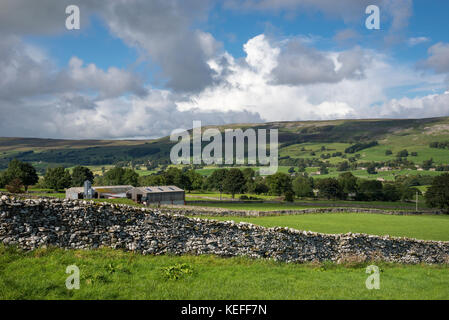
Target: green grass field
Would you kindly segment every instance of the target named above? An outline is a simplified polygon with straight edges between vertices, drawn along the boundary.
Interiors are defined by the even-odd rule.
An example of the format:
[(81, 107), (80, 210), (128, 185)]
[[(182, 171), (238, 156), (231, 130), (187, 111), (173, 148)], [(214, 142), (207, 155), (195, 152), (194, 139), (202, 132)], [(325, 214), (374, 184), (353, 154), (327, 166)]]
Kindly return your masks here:
[[(224, 202), (227, 198), (223, 197), (224, 201), (220, 202), (215, 200), (196, 197), (186, 197), (187, 205), (195, 206), (221, 208), (236, 210), (251, 210), (262, 211), (285, 210), (296, 210), (308, 208), (322, 207), (348, 207), (371, 208), (398, 210), (415, 210), (417, 204), (409, 202), (392, 202), (370, 201), (352, 201), (314, 200), (299, 200), (293, 203), (286, 202), (268, 203), (248, 202), (244, 203), (232, 202), (233, 201)], [(428, 209), (422, 197), (420, 197), (418, 209)], [(205, 200), (209, 202), (187, 202), (190, 201), (196, 201), (198, 200), (203, 201)]]
[(332, 234), (353, 232), (351, 233), (363, 233), (375, 235), (387, 235), (401, 237), (407, 237), (428, 240), (436, 240), (449, 241), (449, 215), (439, 216), (434, 215), (418, 216), (406, 215), (408, 216), (376, 214), (352, 213), (324, 213), (322, 214), (286, 215), (266, 217), (208, 217), (212, 219), (224, 221), (231, 220), (238, 222), (242, 221), (266, 227), (273, 227), (278, 226), (310, 231)]
[(310, 208), (310, 206), (292, 205), (287, 205), (272, 203), (201, 203), (197, 206), (205, 207), (220, 208), (224, 208), (234, 210), (244, 210), (267, 211), (288, 210), (296, 210)]
[[(139, 254), (110, 249), (86, 250), (41, 249), (30, 252), (23, 252), (10, 248), (0, 247), (0, 299), (449, 299), (449, 267), (445, 265), (436, 266), (422, 265), (405, 265), (376, 263), (380, 270), (380, 290), (368, 290), (365, 285), (367, 277), (365, 270), (367, 263), (350, 265), (338, 265), (333, 263), (309, 264), (290, 264), (265, 260), (251, 260), (243, 257), (223, 258), (212, 256), (144, 256)], [(65, 273), (66, 267), (74, 264), (80, 268), (80, 290), (68, 290), (64, 283), (69, 275)], [(164, 269), (178, 264), (186, 264), (191, 273), (177, 280), (166, 278)]]

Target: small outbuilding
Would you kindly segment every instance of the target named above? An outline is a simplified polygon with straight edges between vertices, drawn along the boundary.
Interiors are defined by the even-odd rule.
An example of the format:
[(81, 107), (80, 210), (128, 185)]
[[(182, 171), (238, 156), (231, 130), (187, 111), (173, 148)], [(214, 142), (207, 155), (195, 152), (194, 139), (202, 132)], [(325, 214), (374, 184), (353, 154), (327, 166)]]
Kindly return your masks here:
[(170, 204), (185, 205), (185, 191), (182, 189), (175, 186), (150, 186), (148, 187), (137, 187), (132, 189), (127, 192), (127, 197), (139, 203), (144, 203), (148, 205), (153, 204)]

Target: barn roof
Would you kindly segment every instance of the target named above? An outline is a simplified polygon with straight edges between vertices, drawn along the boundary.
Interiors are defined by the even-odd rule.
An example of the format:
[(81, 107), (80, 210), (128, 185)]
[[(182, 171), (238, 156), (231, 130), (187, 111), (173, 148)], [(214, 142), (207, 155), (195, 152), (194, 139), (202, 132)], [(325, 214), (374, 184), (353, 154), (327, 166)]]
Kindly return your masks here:
[[(126, 193), (128, 191), (134, 188), (133, 186), (129, 185), (122, 185), (118, 186), (92, 186), (93, 190), (99, 193), (118, 194)], [(84, 191), (84, 187), (73, 187), (68, 189), (67, 190), (67, 191), (72, 192), (83, 193)]]
[(171, 185), (169, 186), (152, 186), (138, 187), (134, 188), (136, 191), (147, 194), (150, 193), (160, 193), (179, 192), (183, 192), (184, 190), (176, 186)]

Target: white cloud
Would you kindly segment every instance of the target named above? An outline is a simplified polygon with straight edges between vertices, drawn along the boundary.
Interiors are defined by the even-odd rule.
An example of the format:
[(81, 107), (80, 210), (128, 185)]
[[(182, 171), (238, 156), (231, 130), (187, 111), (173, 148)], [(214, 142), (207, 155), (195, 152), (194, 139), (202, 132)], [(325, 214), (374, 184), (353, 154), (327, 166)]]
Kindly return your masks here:
[(425, 43), (430, 41), (430, 38), (421, 36), (423, 37), (412, 37), (407, 40), (408, 45), (410, 46), (414, 46)]
[[(407, 117), (417, 114), (408, 112), (406, 105), (401, 109), (393, 108), (394, 103), (389, 98), (390, 92), (400, 88), (408, 87), (412, 89), (422, 87), (439, 85), (444, 82), (444, 76), (434, 75), (422, 75), (411, 67), (400, 64), (375, 51), (356, 48), (341, 52), (323, 52), (312, 49), (314, 59), (310, 58), (307, 62), (293, 64), (293, 68), (278, 69), (278, 65), (283, 63), (285, 46), (260, 35), (249, 40), (243, 47), (247, 55), (244, 60), (235, 60), (228, 54), (223, 55), (228, 63), (227, 70), (220, 83), (209, 87), (185, 101), (177, 101), (179, 108), (184, 111), (195, 109), (204, 110), (230, 110), (234, 111), (245, 110), (259, 113), (265, 121), (326, 119), (345, 118)], [(426, 105), (427, 110), (423, 114), (435, 116), (447, 114), (447, 108), (434, 100), (429, 100)], [(279, 73), (285, 71), (297, 75), (301, 81), (290, 81), (288, 84), (274, 80), (279, 79)], [(301, 59), (304, 50), (308, 56), (308, 49), (302, 48), (297, 58)], [(434, 101), (436, 106), (430, 109), (428, 105)], [(303, 81), (312, 79), (315, 81)]]
[[(52, 64), (48, 56), (39, 48), (28, 45), (15, 36), (0, 38), (0, 120), (0, 136), (21, 136), (71, 138), (103, 138), (144, 137), (158, 137), (169, 134), (173, 129), (181, 127), (189, 128), (194, 120), (201, 120), (206, 124), (222, 124), (232, 122), (262, 122), (258, 114), (245, 111), (220, 111), (208, 112), (197, 110), (184, 112), (178, 110), (174, 101), (178, 96), (172, 92), (145, 87), (138, 76), (127, 71), (112, 67), (104, 71), (93, 64), (86, 64), (77, 57), (72, 57), (67, 66), (61, 69)], [(205, 41), (210, 44), (210, 38), (205, 34)]]

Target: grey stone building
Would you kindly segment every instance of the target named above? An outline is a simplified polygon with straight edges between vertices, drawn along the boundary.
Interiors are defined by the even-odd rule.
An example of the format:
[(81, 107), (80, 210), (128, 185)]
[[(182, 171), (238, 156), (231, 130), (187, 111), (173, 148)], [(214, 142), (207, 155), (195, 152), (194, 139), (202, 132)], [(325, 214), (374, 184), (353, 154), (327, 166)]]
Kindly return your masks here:
[(181, 205), (185, 204), (185, 191), (182, 189), (175, 186), (151, 186), (149, 187), (137, 187), (132, 189), (127, 192), (127, 197), (139, 203), (152, 204), (176, 204)]

